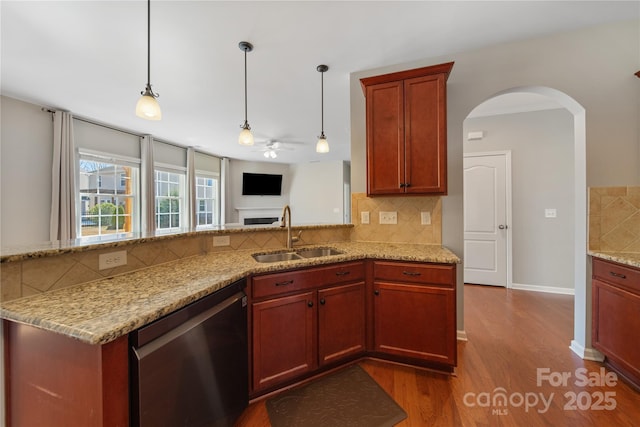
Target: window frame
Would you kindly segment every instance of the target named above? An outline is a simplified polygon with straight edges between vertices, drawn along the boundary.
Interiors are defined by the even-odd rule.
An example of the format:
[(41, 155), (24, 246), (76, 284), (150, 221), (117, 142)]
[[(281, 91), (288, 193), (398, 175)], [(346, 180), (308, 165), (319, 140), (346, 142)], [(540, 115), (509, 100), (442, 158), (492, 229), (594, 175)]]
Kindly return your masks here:
[[(187, 177), (186, 168), (168, 164), (155, 162), (154, 165), (154, 209), (155, 229), (157, 234), (172, 234), (184, 230), (186, 227), (185, 221), (189, 211), (187, 206), (188, 202), (187, 195)], [(159, 196), (158, 187), (158, 173), (166, 173), (179, 176), (179, 184), (180, 197)], [(159, 212), (160, 200), (169, 200), (170, 211), (169, 214), (169, 227), (160, 227), (160, 215), (166, 213)], [(171, 200), (178, 200), (178, 226), (171, 226), (172, 213), (171, 209), (172, 205)], [(170, 181), (166, 181), (169, 189)]]
[[(196, 169), (194, 174), (195, 176), (195, 192), (194, 196), (195, 204), (194, 208), (195, 210), (194, 215), (196, 223), (194, 226), (196, 230), (211, 228), (220, 225), (220, 175), (217, 173)], [(202, 198), (198, 197), (198, 178), (207, 180), (210, 179), (214, 181), (214, 185), (210, 187), (207, 186), (203, 188), (213, 188), (213, 194), (211, 198)], [(205, 214), (211, 213), (212, 217), (212, 224), (199, 224), (200, 213), (200, 202), (205, 200), (205, 205), (207, 200), (212, 200), (212, 208), (210, 212), (205, 211)]]
[[(78, 186), (75, 196), (76, 200), (76, 234), (79, 240), (85, 241), (108, 238), (121, 239), (135, 234), (139, 234), (141, 225), (141, 174), (141, 163), (140, 159), (87, 149), (79, 147), (76, 151), (75, 161), (76, 171), (75, 175)], [(130, 226), (131, 230), (117, 230), (112, 233), (103, 233), (100, 227), (98, 234), (82, 235), (83, 222), (88, 215), (84, 208), (88, 199), (90, 205), (92, 195), (96, 201), (96, 204), (100, 204), (107, 198), (123, 200), (131, 199)], [(80, 186), (82, 172), (81, 161), (93, 162), (110, 165), (114, 167), (113, 175), (114, 185), (113, 193), (103, 193), (99, 191), (104, 188), (103, 175), (98, 174), (96, 181), (96, 193), (90, 193), (83, 190)], [(118, 194), (117, 188), (121, 181), (121, 175), (118, 171), (118, 167), (131, 167), (134, 171), (131, 177), (132, 181), (132, 190), (130, 195)], [(98, 215), (98, 226), (101, 227), (101, 220), (103, 216), (100, 211)], [(120, 215), (116, 213), (116, 220), (118, 224)], [(118, 202), (115, 206), (121, 206)]]

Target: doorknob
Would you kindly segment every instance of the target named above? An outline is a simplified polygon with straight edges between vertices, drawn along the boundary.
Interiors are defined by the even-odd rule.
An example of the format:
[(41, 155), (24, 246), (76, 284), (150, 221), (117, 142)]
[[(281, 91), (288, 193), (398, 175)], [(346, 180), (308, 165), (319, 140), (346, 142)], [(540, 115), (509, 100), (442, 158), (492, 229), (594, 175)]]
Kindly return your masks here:
[(499, 225), (499, 226), (498, 228), (502, 230), (505, 229), (509, 228), (508, 227), (507, 225)]

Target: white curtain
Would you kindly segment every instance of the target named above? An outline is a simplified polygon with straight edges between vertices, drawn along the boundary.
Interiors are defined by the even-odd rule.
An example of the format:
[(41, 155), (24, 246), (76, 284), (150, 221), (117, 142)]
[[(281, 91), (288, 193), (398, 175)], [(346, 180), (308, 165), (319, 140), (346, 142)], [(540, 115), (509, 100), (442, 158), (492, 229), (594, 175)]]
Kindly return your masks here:
[(191, 229), (195, 229), (197, 225), (196, 216), (196, 188), (195, 165), (195, 151), (193, 147), (188, 147), (187, 152), (187, 190), (188, 208), (189, 216), (188, 214), (189, 224), (186, 226)]
[(76, 184), (75, 161), (75, 150), (73, 132), (73, 122), (71, 113), (60, 111), (54, 111), (54, 120), (53, 150), (52, 173), (52, 189), (50, 223), (50, 241), (76, 239)]
[(220, 185), (220, 224), (224, 226), (227, 222), (227, 207), (229, 192), (229, 158), (221, 158)]
[(153, 147), (153, 139), (151, 135), (146, 135), (140, 138), (141, 150), (141, 189), (142, 187), (141, 208), (142, 212), (141, 217), (141, 230), (149, 235), (155, 234), (156, 227), (155, 214), (155, 179)]

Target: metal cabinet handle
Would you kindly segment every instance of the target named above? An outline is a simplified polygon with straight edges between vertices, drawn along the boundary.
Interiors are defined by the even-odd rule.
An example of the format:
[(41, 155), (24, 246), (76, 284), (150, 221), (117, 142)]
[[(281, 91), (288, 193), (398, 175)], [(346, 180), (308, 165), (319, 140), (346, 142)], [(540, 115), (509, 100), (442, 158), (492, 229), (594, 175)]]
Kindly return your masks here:
[(421, 274), (420, 272), (416, 272), (405, 271), (404, 270), (402, 274), (407, 276), (411, 276), (415, 277), (416, 276), (420, 276)]
[(280, 282), (276, 282), (275, 285), (276, 286), (286, 286), (292, 284), (294, 282), (293, 278), (292, 280)]
[(498, 228), (502, 230), (506, 229), (509, 227), (506, 225), (499, 225)]
[(616, 277), (624, 279), (626, 279), (626, 275), (619, 273), (615, 273), (617, 272), (610, 271), (610, 275)]
[(339, 271), (335, 273), (337, 277), (338, 276), (345, 276), (350, 274), (350, 271)]
[(308, 301), (308, 307), (313, 307), (313, 301)]
[(380, 293), (379, 290), (375, 289), (377, 290), (374, 290), (374, 295), (379, 296)]
[(326, 301), (325, 298), (321, 298), (320, 300), (320, 304), (323, 305), (325, 305)]

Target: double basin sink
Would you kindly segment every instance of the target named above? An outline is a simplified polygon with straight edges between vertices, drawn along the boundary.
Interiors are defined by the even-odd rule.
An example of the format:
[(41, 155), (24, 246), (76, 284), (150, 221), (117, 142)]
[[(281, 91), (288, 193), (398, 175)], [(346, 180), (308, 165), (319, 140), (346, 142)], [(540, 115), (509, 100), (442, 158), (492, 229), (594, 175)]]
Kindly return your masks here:
[(310, 248), (308, 249), (301, 249), (294, 251), (282, 252), (263, 254), (252, 254), (253, 258), (258, 262), (263, 263), (286, 261), (296, 260), (330, 256), (344, 253), (332, 248)]

